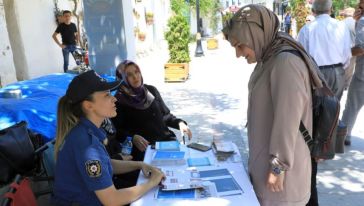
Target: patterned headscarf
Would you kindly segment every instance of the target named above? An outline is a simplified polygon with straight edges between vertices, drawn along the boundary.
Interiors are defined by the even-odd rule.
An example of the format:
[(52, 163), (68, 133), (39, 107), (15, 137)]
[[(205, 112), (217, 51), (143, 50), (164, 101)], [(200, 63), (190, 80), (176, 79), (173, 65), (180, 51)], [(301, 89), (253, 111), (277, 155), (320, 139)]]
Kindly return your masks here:
[(302, 46), (287, 34), (282, 32), (278, 32), (279, 26), (279, 21), (277, 17), (274, 13), (263, 6), (251, 4), (243, 7), (237, 11), (233, 17), (225, 24), (223, 31), (226, 39), (232, 38), (236, 39), (239, 43), (243, 44), (255, 51), (256, 59), (259, 65), (267, 61), (270, 57), (275, 56), (284, 51), (290, 50), (294, 50), (298, 51), (308, 67), (313, 88), (318, 88), (322, 87), (322, 82), (317, 71), (317, 67), (311, 58)]
[[(116, 71), (116, 75), (117, 79), (122, 80), (122, 82), (119, 87), (115, 95), (116, 98), (119, 103), (138, 109), (147, 109), (151, 105), (155, 98), (148, 90), (144, 85), (143, 83), (143, 79), (139, 66), (135, 63), (131, 61), (127, 60), (125, 60), (117, 66)], [(134, 65), (139, 72), (141, 76), (141, 85), (137, 88), (132, 87), (129, 83), (127, 79), (127, 77), (126, 68), (131, 65)]]

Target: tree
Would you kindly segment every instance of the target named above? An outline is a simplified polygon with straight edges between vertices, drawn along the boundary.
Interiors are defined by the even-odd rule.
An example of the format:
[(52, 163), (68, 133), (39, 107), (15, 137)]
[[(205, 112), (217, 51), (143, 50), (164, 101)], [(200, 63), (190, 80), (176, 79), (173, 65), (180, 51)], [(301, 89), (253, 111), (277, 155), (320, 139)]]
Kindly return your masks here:
[(296, 21), (297, 33), (299, 32), (301, 28), (305, 25), (306, 19), (310, 12), (308, 8), (306, 6), (306, 0), (290, 0), (291, 7), (293, 12), (293, 14), (292, 14)]
[[(353, 7), (355, 8), (358, 3), (358, 0), (333, 0), (333, 11), (335, 14), (336, 16), (339, 12), (339, 11), (348, 7)], [(292, 8), (296, 8), (298, 4), (305, 2), (304, 0), (290, 0), (290, 6), (291, 4)]]
[(189, 47), (188, 47), (190, 35), (190, 28), (187, 19), (184, 15), (188, 10), (188, 6), (186, 6), (185, 2), (180, 0), (171, 0), (171, 8), (174, 13), (172, 17), (169, 18), (168, 23), (168, 29), (165, 33), (165, 38), (168, 43), (168, 47), (170, 56), (169, 63), (186, 63), (190, 62), (189, 51)]
[[(222, 6), (219, 0), (200, 0), (199, 3), (200, 12), (201, 16), (210, 20), (210, 27), (213, 31), (215, 33), (217, 32), (218, 24), (220, 21), (220, 11), (222, 8)], [(196, 0), (190, 0), (189, 3), (190, 9), (193, 11), (197, 10), (196, 9)]]
[(339, 11), (344, 9), (348, 7), (353, 7), (355, 8), (358, 3), (357, 0), (333, 0), (333, 8), (335, 15), (338, 15)]

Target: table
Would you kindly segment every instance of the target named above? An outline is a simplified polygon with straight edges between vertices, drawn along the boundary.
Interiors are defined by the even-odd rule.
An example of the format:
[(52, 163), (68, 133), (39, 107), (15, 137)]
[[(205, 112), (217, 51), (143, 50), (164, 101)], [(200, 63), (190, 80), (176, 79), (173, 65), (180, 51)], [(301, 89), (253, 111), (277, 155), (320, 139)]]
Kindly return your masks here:
[[(201, 199), (158, 200), (154, 198), (154, 196), (158, 188), (153, 189), (147, 193), (140, 199), (131, 204), (133, 206), (148, 206), (153, 205), (157, 206), (159, 205), (164, 206), (168, 205), (175, 206), (212, 206), (216, 205), (221, 206), (234, 206), (232, 205), (241, 206), (245, 205), (252, 206), (260, 206), (252, 186), (249, 178), (241, 162), (221, 162), (217, 161), (212, 151), (202, 152), (188, 148), (181, 144), (181, 151), (185, 151), (185, 158), (194, 157), (204, 157), (206, 156), (213, 160), (212, 164), (216, 167), (227, 168), (238, 183), (244, 192), (240, 195), (220, 197), (213, 197)], [(149, 146), (146, 152), (144, 162), (150, 164), (152, 159), (153, 155), (156, 151)], [(185, 170), (187, 167), (187, 165), (182, 165), (180, 166), (163, 166), (162, 168), (181, 170)], [(140, 173), (137, 184), (145, 183), (148, 180)], [(236, 150), (238, 152), (236, 145), (235, 144)]]

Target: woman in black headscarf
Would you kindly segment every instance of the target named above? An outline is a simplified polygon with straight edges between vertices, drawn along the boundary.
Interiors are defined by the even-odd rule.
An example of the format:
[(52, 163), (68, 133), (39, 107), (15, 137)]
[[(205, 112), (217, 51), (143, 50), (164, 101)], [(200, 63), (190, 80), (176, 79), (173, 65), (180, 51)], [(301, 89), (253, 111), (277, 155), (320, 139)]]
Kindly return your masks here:
[(153, 86), (144, 84), (141, 72), (137, 64), (128, 60), (126, 60), (119, 64), (116, 70), (116, 77), (123, 81), (114, 97), (118, 98), (116, 103), (118, 115), (114, 118), (112, 120), (117, 130), (117, 134), (116, 137), (123, 141), (127, 136), (131, 136), (133, 140), (133, 150), (132, 155), (134, 160), (142, 160), (144, 157), (144, 152), (149, 144), (155, 144), (156, 141), (161, 141), (176, 140), (176, 135), (168, 127), (178, 129), (183, 133), (187, 133), (188, 137), (191, 138), (192, 134), (187, 124), (184, 120), (177, 118), (173, 115), (165, 104), (158, 90)]

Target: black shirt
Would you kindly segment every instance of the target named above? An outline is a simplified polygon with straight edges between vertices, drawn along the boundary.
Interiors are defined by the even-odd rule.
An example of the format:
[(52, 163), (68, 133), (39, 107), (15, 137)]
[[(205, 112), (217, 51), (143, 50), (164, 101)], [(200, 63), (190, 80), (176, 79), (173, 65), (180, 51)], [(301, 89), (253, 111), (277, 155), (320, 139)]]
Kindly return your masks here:
[[(142, 110), (138, 109), (116, 102), (117, 112), (118, 115), (111, 120), (114, 124), (117, 132), (116, 137), (122, 142), (125, 140), (126, 136), (140, 135), (150, 142), (150, 144), (155, 144), (156, 141), (163, 141), (174, 140), (177, 136), (168, 127), (179, 129), (179, 124), (181, 121), (186, 122), (181, 119), (177, 118), (173, 115), (165, 104), (160, 94), (157, 89), (153, 86), (149, 85), (143, 85), (154, 95), (155, 99), (149, 108)], [(135, 160), (141, 160), (137, 157), (141, 154), (136, 155), (137, 149), (133, 147), (133, 151), (132, 153)]]
[(75, 34), (77, 31), (76, 25), (73, 23), (71, 23), (68, 25), (64, 23), (60, 23), (55, 31), (56, 33), (60, 33), (62, 38), (62, 44), (67, 45), (76, 45), (76, 39)]

